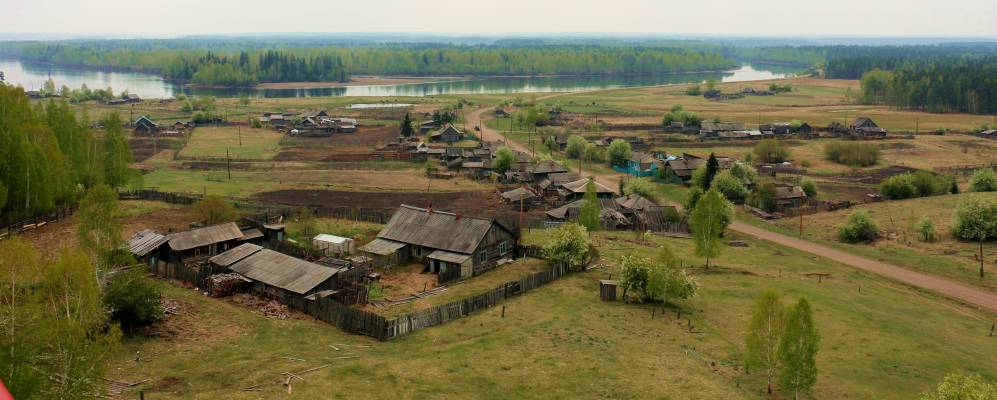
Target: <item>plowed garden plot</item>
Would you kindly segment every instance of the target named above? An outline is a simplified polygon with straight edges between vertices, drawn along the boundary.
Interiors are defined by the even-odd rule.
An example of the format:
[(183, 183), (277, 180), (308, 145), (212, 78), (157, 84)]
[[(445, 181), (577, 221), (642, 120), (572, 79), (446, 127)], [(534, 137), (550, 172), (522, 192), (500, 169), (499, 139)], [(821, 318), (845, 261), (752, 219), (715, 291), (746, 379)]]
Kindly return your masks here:
[(131, 137), (128, 142), (132, 155), (133, 161), (138, 162), (143, 162), (155, 154), (166, 149), (178, 149), (182, 147), (182, 139), (178, 138), (158, 138), (156, 139), (144, 137)]
[(286, 137), (281, 142), (282, 149), (275, 159), (279, 161), (325, 161), (333, 151), (337, 154), (368, 154), (378, 147), (397, 141), (399, 130), (396, 126), (363, 126), (353, 133), (335, 133), (329, 137)]
[[(421, 207), (431, 207), (443, 211), (458, 212), (471, 216), (500, 216), (506, 218), (518, 218), (518, 214), (511, 205), (504, 203), (496, 193), (491, 191), (472, 191), (431, 193), (409, 192), (372, 192), (291, 189), (258, 193), (255, 198), (269, 202), (299, 206), (316, 206), (326, 208), (346, 207), (390, 210), (397, 209), (399, 205), (404, 204)], [(525, 219), (537, 219), (542, 217), (544, 212), (539, 210), (527, 212)]]

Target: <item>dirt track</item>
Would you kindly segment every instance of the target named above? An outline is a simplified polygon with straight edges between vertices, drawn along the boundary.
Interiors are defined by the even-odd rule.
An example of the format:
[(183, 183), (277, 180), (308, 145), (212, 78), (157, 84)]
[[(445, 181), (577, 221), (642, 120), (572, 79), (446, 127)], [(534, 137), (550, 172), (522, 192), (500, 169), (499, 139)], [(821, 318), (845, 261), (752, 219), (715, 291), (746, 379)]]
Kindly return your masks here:
[(973, 304), (997, 312), (997, 294), (951, 281), (947, 279), (914, 271), (890, 264), (858, 256), (815, 243), (759, 228), (736, 221), (729, 227), (735, 231), (809, 253), (874, 273), (917, 287), (937, 292), (946, 296), (969, 304)]
[[(901, 267), (854, 255), (818, 244), (759, 228), (735, 221), (729, 229), (754, 237), (806, 252), (899, 281), (912, 286), (936, 292), (948, 297), (992, 311), (997, 313), (997, 294), (958, 283), (939, 277), (917, 272)], [(501, 141), (502, 137), (500, 133), (486, 127), (481, 120), (481, 116), (487, 109), (482, 109), (471, 114), (469, 119), (481, 126), (483, 139), (491, 141)], [(609, 188), (617, 188), (621, 174), (615, 174), (585, 173)], [(529, 151), (521, 143), (511, 142), (508, 146), (521, 151)]]

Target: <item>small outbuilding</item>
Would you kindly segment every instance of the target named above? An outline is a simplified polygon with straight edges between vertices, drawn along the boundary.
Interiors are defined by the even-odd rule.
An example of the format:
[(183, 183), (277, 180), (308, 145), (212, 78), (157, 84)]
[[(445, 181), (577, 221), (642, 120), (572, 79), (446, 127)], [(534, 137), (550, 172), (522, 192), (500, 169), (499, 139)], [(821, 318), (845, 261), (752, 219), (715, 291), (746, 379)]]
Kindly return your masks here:
[(213, 256), (224, 252), (237, 246), (244, 235), (238, 226), (233, 222), (229, 222), (172, 234), (168, 236), (169, 253), (168, 258), (169, 262), (181, 263), (187, 260)]
[(327, 234), (320, 234), (315, 236), (312, 240), (313, 247), (316, 249), (322, 250), (326, 256), (340, 256), (351, 255), (355, 253), (355, 241), (350, 238), (343, 237)]

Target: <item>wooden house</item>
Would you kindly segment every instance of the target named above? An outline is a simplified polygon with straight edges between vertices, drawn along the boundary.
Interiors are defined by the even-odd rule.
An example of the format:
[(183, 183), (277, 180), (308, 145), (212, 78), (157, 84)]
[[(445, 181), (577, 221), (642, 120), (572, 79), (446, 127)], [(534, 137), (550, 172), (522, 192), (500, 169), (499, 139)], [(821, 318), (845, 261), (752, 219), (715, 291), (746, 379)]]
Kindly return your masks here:
[(159, 125), (154, 122), (147, 116), (141, 116), (133, 123), (134, 129), (134, 133), (140, 135), (152, 135), (158, 133), (159, 129)]
[(777, 185), (776, 188), (776, 207), (780, 209), (800, 207), (806, 203), (807, 197), (801, 186)]
[(419, 130), (420, 134), (426, 134), (433, 131), (440, 129), (441, 125), (438, 122), (431, 120), (427, 121), (419, 122)]
[(687, 182), (691, 180), (693, 172), (702, 164), (706, 162), (706, 160), (695, 156), (683, 156), (683, 157), (665, 161), (665, 167), (671, 169), (677, 177), (683, 180), (683, 182)]
[(438, 142), (453, 143), (461, 141), (464, 135), (465, 134), (452, 124), (448, 124), (430, 135), (430, 142)]
[(842, 123), (835, 121), (831, 121), (825, 130), (829, 133), (836, 135), (840, 135), (848, 133), (848, 129)]
[(544, 180), (551, 174), (569, 172), (569, 170), (558, 162), (551, 160), (546, 160), (529, 167), (527, 170), (532, 176), (534, 182), (538, 182)]
[(378, 234), (375, 240), (365, 246), (360, 250), (372, 257), (387, 257), (399, 263), (409, 260), (426, 262), (426, 271), (439, 274), (441, 283), (473, 276), (474, 271), (509, 255), (513, 252), (517, 235), (509, 228), (492, 219), (462, 216), (458, 214), (402, 205)]
[(854, 137), (859, 138), (881, 138), (885, 137), (887, 133), (886, 129), (879, 127), (871, 118), (865, 117), (857, 117), (849, 126), (849, 130)]
[(148, 229), (137, 232), (137, 233), (128, 239), (129, 249), (131, 253), (137, 260), (145, 262), (150, 266), (154, 266), (166, 253), (166, 246), (168, 239), (166, 236)]
[(532, 190), (526, 187), (522, 187), (501, 193), (500, 196), (517, 210), (521, 208), (528, 211), (535, 203), (538, 198), (537, 194)]
[[(612, 198), (599, 198), (600, 211), (599, 215), (600, 223), (604, 229), (613, 230), (629, 227), (630, 223), (629, 219), (622, 213), (619, 207)], [(577, 200), (546, 212), (546, 216), (548, 221), (561, 223), (575, 221), (578, 219), (582, 208), (585, 204), (585, 200)]]
[(746, 132), (745, 124), (739, 123), (720, 123), (708, 121), (701, 122), (700, 132), (700, 136), (708, 138), (717, 138), (726, 137), (735, 132)]
[(237, 246), (245, 235), (234, 222), (229, 222), (195, 229), (188, 231), (171, 234), (167, 236), (168, 240), (169, 251), (166, 258), (168, 262), (181, 264), (186, 261), (209, 257), (219, 254)]
[(774, 122), (776, 123), (765, 124), (759, 125), (759, 131), (764, 132), (769, 132), (774, 135), (786, 135), (790, 133), (791, 129), (791, 124), (786, 122)]
[(627, 173), (631, 175), (640, 176), (656, 176), (659, 166), (659, 161), (654, 154), (636, 151), (631, 153), (631, 157), (627, 162)]
[(557, 190), (565, 183), (576, 181), (582, 178), (578, 173), (572, 172), (564, 172), (562, 173), (554, 173), (548, 174), (546, 178), (538, 181), (534, 181), (538, 190), (542, 196), (546, 197), (549, 196), (557, 196), (558, 194)]
[(806, 135), (808, 136), (814, 133), (814, 129), (813, 128), (809, 123), (805, 122), (803, 122), (796, 130), (794, 133), (797, 133), (802, 135)]
[(338, 289), (334, 276), (346, 268), (334, 268), (309, 262), (252, 244), (244, 244), (208, 259), (210, 263), (237, 273), (253, 283), (253, 290), (286, 304), (302, 304), (305, 298), (326, 290), (328, 294)]
[(575, 181), (562, 184), (561, 187), (557, 189), (558, 193), (562, 200), (570, 202), (584, 198), (589, 182), (593, 183), (595, 187), (596, 195), (599, 198), (607, 198), (611, 199), (616, 194), (614, 190), (603, 185), (590, 178), (583, 178)]

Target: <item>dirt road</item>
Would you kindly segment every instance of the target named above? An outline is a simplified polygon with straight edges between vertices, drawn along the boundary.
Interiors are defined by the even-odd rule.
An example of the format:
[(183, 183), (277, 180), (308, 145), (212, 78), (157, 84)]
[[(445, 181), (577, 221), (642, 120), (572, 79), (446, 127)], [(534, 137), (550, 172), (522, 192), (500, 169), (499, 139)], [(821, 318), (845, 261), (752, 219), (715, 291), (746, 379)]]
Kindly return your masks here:
[(803, 251), (857, 268), (884, 276), (912, 286), (936, 292), (951, 298), (997, 312), (997, 295), (986, 290), (969, 286), (943, 278), (910, 270), (902, 267), (858, 256), (822, 245), (735, 221), (731, 224), (730, 229), (756, 238), (773, 242), (788, 247)]
[[(932, 291), (957, 300), (997, 312), (997, 294), (932, 275), (917, 272), (898, 266), (858, 256), (822, 245), (766, 230), (735, 221), (731, 224), (730, 229), (759, 239), (768, 241), (809, 253), (896, 280), (915, 287)], [(482, 139), (489, 141), (503, 141), (501, 133), (486, 127), (480, 117), (489, 109), (482, 109), (470, 114), (469, 120), (481, 127)], [(600, 183), (615, 190), (622, 175), (586, 172), (584, 176), (590, 176)], [(528, 147), (513, 141), (506, 145), (520, 151), (529, 152)]]

